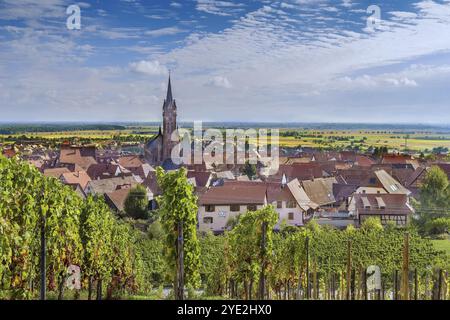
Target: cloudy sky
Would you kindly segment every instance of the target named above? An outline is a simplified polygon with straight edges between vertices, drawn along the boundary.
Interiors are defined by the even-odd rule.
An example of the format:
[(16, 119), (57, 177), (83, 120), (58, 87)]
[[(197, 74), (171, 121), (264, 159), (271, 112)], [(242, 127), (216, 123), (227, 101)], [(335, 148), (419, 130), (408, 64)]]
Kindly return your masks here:
[[(181, 120), (296, 122), (450, 123), (450, 0), (399, 1), (383, 0), (294, 0), (276, 1), (254, 0), (178, 0), (97, 0), (78, 2), (67, 0), (0, 0), (0, 121), (159, 121), (169, 69), (172, 73), (173, 88)], [(77, 4), (81, 10), (81, 30), (67, 29), (67, 6)], [(371, 4), (380, 8), (380, 20), (374, 19), (376, 12), (368, 9)]]

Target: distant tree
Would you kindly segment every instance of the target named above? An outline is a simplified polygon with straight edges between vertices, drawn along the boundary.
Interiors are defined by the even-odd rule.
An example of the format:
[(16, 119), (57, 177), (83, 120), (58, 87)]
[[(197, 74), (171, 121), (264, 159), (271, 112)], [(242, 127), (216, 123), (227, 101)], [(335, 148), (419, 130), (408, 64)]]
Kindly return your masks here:
[(243, 169), (244, 174), (247, 175), (250, 180), (251, 180), (256, 176), (257, 172), (256, 165), (254, 164), (252, 164), (247, 160)]
[(127, 215), (135, 219), (144, 219), (148, 218), (148, 203), (147, 192), (144, 186), (140, 185), (135, 186), (137, 187), (131, 189), (125, 201), (125, 211)]
[(415, 203), (416, 211), (415, 223), (423, 234), (432, 235), (447, 233), (449, 232), (450, 218), (450, 191), (449, 182), (446, 174), (438, 167), (434, 165), (427, 173), (420, 191), (420, 201)]

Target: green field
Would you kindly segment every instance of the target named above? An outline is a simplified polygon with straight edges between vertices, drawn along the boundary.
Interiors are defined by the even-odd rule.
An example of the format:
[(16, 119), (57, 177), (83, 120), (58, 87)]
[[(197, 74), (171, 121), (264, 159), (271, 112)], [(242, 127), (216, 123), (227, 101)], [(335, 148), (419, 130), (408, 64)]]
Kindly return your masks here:
[[(359, 130), (314, 130), (310, 129), (306, 130), (293, 128), (295, 129), (280, 129), (280, 145), (283, 147), (311, 147), (327, 149), (344, 149), (355, 148), (363, 151), (371, 147), (386, 147), (392, 150), (396, 150), (401, 151), (406, 149), (417, 152), (429, 153), (435, 148), (445, 148), (450, 149), (450, 133), (424, 132), (414, 132), (407, 134), (391, 131)], [(17, 132), (13, 134), (0, 134), (0, 140), (9, 143), (24, 136), (36, 140), (44, 139), (54, 141), (63, 141), (66, 139), (77, 138), (81, 140), (92, 140), (92, 142), (99, 142), (109, 140), (119, 136), (126, 140), (126, 136), (138, 136), (138, 139), (144, 141), (149, 139), (157, 132), (158, 128), (153, 126), (136, 126), (134, 127), (125, 127), (115, 130), (84, 130), (64, 131), (42, 132)]]
[(432, 240), (433, 243), (436, 249), (441, 250), (446, 252), (449, 257), (450, 255), (450, 240)]

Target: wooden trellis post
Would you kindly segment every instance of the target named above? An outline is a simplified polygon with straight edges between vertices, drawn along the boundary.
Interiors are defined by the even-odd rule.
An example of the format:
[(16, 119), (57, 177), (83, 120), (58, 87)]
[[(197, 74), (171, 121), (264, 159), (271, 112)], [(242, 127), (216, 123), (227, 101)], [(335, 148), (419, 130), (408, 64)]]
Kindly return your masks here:
[(402, 276), (401, 281), (402, 279), (401, 292), (401, 299), (404, 300), (409, 300), (409, 234), (407, 231), (404, 238), (403, 257), (402, 272)]
[(350, 300), (351, 296), (351, 280), (352, 266), (351, 268), (352, 260), (351, 253), (352, 247), (351, 240), (348, 240), (347, 257), (347, 263), (346, 282), (346, 299), (349, 300)]

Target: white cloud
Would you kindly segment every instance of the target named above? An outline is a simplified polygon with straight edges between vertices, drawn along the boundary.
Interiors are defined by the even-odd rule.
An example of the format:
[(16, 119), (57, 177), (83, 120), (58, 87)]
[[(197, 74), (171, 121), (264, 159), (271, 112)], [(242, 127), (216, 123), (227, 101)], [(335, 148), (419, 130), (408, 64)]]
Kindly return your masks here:
[(354, 7), (354, 3), (352, 3), (352, 0), (342, 0), (342, 6), (348, 8), (352, 7), (353, 5)]
[(413, 79), (411, 79), (405, 76), (400, 76), (393, 74), (382, 74), (384, 75), (374, 76), (365, 75), (353, 78), (347, 76), (340, 79), (343, 83), (334, 83), (333, 89), (341, 89), (354, 90), (362, 87), (375, 89), (378, 88), (388, 88), (393, 86), (398, 87), (417, 87), (418, 83)]
[[(438, 62), (448, 61), (450, 25), (450, 5), (427, 1), (418, 1), (413, 12), (393, 11), (383, 16), (384, 28), (369, 34), (361, 31), (360, 27), (366, 14), (365, 10), (349, 9), (350, 13), (361, 16), (361, 21), (343, 21), (341, 1), (336, 5), (341, 12), (328, 8), (326, 1), (317, 2), (312, 0), (284, 1), (288, 5), (267, 1), (261, 3), (260, 8), (237, 18), (248, 7), (229, 1), (202, 1), (197, 2), (198, 15), (210, 14), (227, 16), (236, 14), (231, 26), (214, 34), (202, 30), (189, 35), (186, 41), (166, 42), (176, 48), (169, 51), (164, 47), (165, 42), (148, 38), (184, 32), (178, 26), (147, 31), (139, 28), (114, 28), (93, 24), (85, 24), (80, 33), (63, 34), (61, 29), (46, 25), (45, 29), (35, 29), (27, 24), (1, 27), (0, 58), (0, 109), (6, 120), (18, 115), (25, 117), (44, 117), (70, 120), (91, 118), (97, 120), (147, 119), (156, 120), (160, 117), (160, 103), (165, 91), (161, 87), (162, 75), (167, 75), (167, 66), (173, 67), (173, 83), (182, 119), (238, 120), (241, 116), (256, 121), (356, 121), (360, 119), (374, 119), (389, 107), (394, 121), (396, 115), (426, 118), (441, 121), (448, 115), (448, 95), (445, 87), (450, 81), (450, 66)], [(85, 62), (93, 55), (94, 64), (105, 57), (103, 62), (118, 66), (115, 70), (103, 68), (85, 68)], [(97, 36), (112, 40), (127, 40), (108, 42), (106, 46), (97, 45)], [(116, 52), (130, 58), (121, 65), (122, 57), (115, 59)], [(444, 59), (433, 62), (433, 55), (442, 54)], [(151, 12), (161, 18), (168, 17), (162, 12)], [(433, 112), (422, 115), (424, 106)], [(64, 1), (48, 0), (48, 3), (58, 4)], [(205, 106), (211, 106), (207, 115), (203, 111)], [(12, 16), (25, 15), (17, 10)], [(5, 7), (1, 1), (0, 17)], [(100, 49), (103, 55), (95, 55)]]
[(186, 31), (177, 27), (165, 27), (167, 28), (163, 28), (147, 31), (146, 30), (145, 35), (156, 37), (162, 36), (175, 35), (181, 33), (186, 32)]
[(411, 20), (417, 18), (417, 14), (413, 12), (395, 11), (391, 11), (393, 12), (389, 12), (389, 13), (392, 17), (393, 20)]
[(176, 8), (181, 8), (182, 6), (182, 4), (177, 2), (172, 2), (171, 1), (170, 6)]
[(207, 85), (217, 87), (224, 88), (228, 89), (232, 87), (231, 83), (230, 82), (226, 77), (222, 76), (215, 76), (208, 80)]
[(243, 3), (237, 3), (229, 1), (206, 0), (197, 0), (196, 10), (215, 15), (225, 16), (229, 16), (236, 13), (242, 12)]
[(165, 75), (169, 72), (165, 66), (161, 65), (159, 61), (145, 61), (143, 60), (138, 62), (134, 62), (130, 64), (130, 69), (135, 72), (144, 74), (149, 75)]

